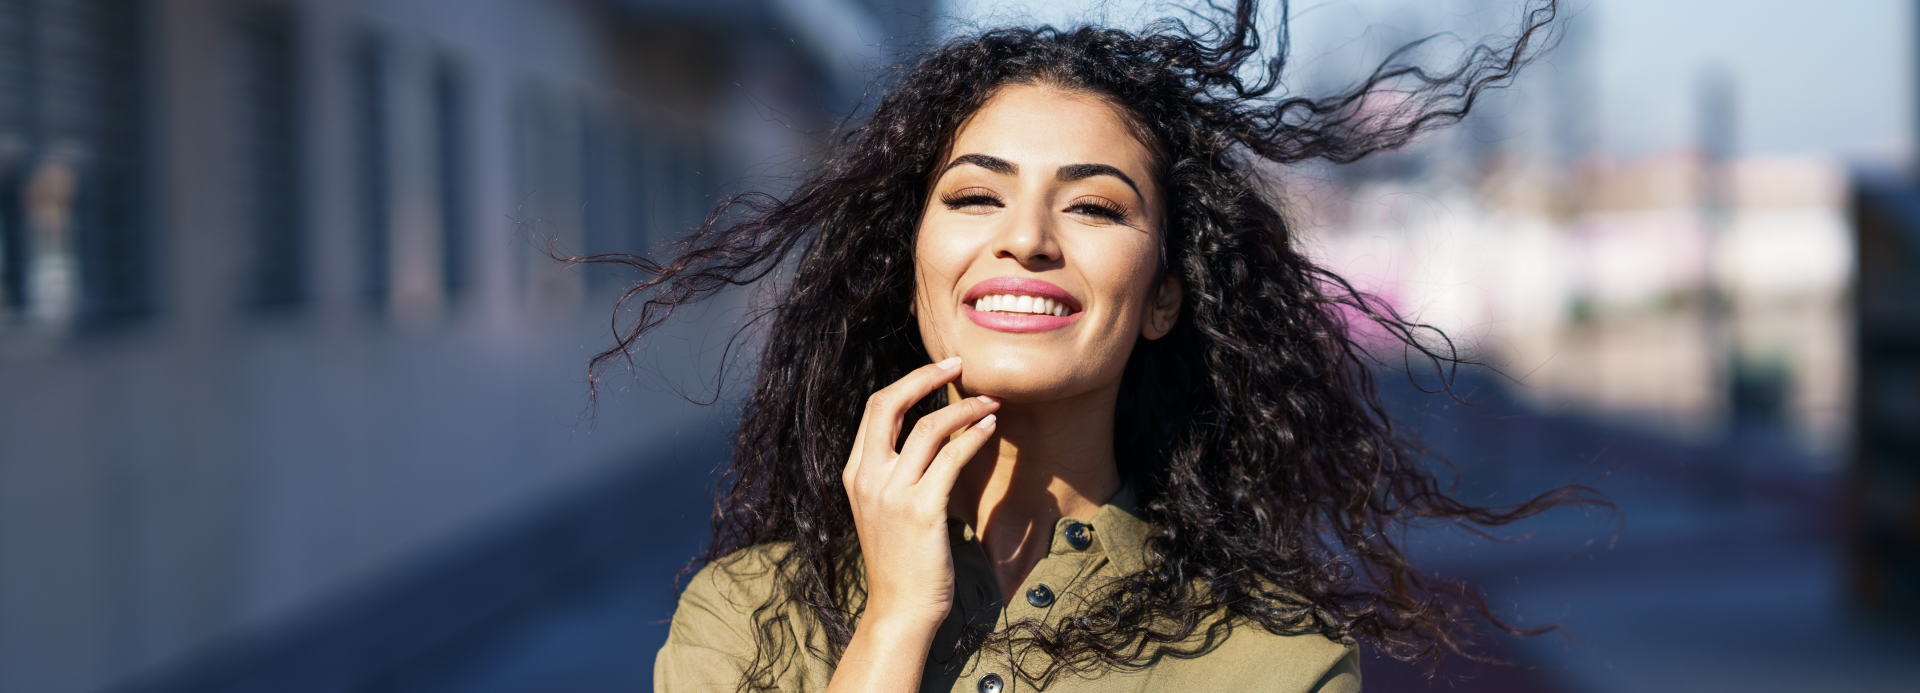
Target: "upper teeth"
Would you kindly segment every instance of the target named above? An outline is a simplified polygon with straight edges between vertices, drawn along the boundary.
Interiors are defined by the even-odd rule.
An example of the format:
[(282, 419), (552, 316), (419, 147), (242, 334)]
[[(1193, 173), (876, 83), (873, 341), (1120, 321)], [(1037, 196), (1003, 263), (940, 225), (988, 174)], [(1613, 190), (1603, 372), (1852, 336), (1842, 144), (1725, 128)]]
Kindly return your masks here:
[(975, 303), (975, 310), (996, 312), (1050, 315), (1064, 317), (1071, 312), (1064, 304), (1048, 298), (1020, 295), (989, 295), (979, 297)]

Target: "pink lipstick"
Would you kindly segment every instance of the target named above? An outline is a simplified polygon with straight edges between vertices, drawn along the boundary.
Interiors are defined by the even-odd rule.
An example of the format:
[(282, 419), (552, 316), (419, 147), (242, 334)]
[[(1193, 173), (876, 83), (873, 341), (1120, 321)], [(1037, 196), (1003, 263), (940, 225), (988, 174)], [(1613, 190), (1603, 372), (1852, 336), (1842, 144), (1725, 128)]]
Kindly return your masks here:
[(1052, 331), (1071, 324), (1079, 318), (1083, 304), (1070, 293), (1051, 283), (1035, 279), (1008, 277), (998, 277), (979, 282), (969, 289), (963, 297), (963, 307), (968, 318), (979, 326), (998, 331), (1019, 333)]

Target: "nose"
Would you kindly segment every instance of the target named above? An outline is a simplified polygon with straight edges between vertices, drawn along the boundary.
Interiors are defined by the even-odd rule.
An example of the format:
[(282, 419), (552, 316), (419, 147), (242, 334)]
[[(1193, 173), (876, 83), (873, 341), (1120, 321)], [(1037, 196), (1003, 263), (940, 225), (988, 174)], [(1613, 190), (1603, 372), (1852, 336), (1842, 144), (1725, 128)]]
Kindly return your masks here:
[(1046, 205), (1027, 205), (1020, 213), (1008, 215), (1008, 221), (995, 237), (993, 243), (994, 257), (1014, 260), (1030, 270), (1036, 270), (1059, 264), (1062, 258), (1061, 249), (1057, 241), (1053, 215)]

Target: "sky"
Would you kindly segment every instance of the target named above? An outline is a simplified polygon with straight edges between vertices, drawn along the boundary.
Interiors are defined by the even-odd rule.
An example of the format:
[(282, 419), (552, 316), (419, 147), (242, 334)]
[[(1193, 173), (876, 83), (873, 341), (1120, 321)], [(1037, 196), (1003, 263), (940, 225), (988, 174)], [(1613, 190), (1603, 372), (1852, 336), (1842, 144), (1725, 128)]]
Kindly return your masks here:
[[(1868, 165), (1906, 162), (1917, 124), (1913, 111), (1916, 21), (1909, 3), (1896, 0), (1830, 0), (1818, 4), (1777, 0), (1566, 0), (1579, 39), (1562, 46), (1583, 56), (1556, 56), (1545, 79), (1584, 79), (1599, 116), (1595, 125), (1601, 152), (1621, 159), (1656, 155), (1689, 146), (1696, 140), (1695, 96), (1704, 73), (1717, 69), (1732, 77), (1737, 107), (1736, 146), (1742, 154), (1830, 157)], [(1520, 4), (1512, 0), (1302, 0), (1292, 3), (1294, 89), (1305, 90), (1335, 74), (1353, 74), (1394, 44), (1423, 34), (1448, 31), (1469, 39), (1517, 25)], [(952, 27), (1038, 22), (1068, 25), (1096, 21), (1137, 28), (1150, 18), (1169, 15), (1170, 4), (1148, 0), (1049, 0), (1027, 3), (998, 0), (946, 0)], [(1584, 71), (1567, 67), (1586, 60)]]

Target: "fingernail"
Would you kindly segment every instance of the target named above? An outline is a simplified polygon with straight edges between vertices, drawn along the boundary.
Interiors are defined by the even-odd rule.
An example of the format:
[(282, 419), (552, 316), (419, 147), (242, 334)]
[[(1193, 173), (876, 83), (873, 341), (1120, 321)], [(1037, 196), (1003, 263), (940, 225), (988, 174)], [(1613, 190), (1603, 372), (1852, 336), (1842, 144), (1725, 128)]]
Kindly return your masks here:
[(989, 404), (995, 404), (999, 402), (996, 399), (986, 395), (979, 395), (978, 398), (983, 402)]
[(944, 360), (936, 364), (938, 367), (944, 370), (950, 370), (959, 365), (962, 359), (956, 356)]
[(995, 415), (990, 414), (979, 421), (976, 425), (977, 428), (985, 429), (992, 428), (996, 419)]

